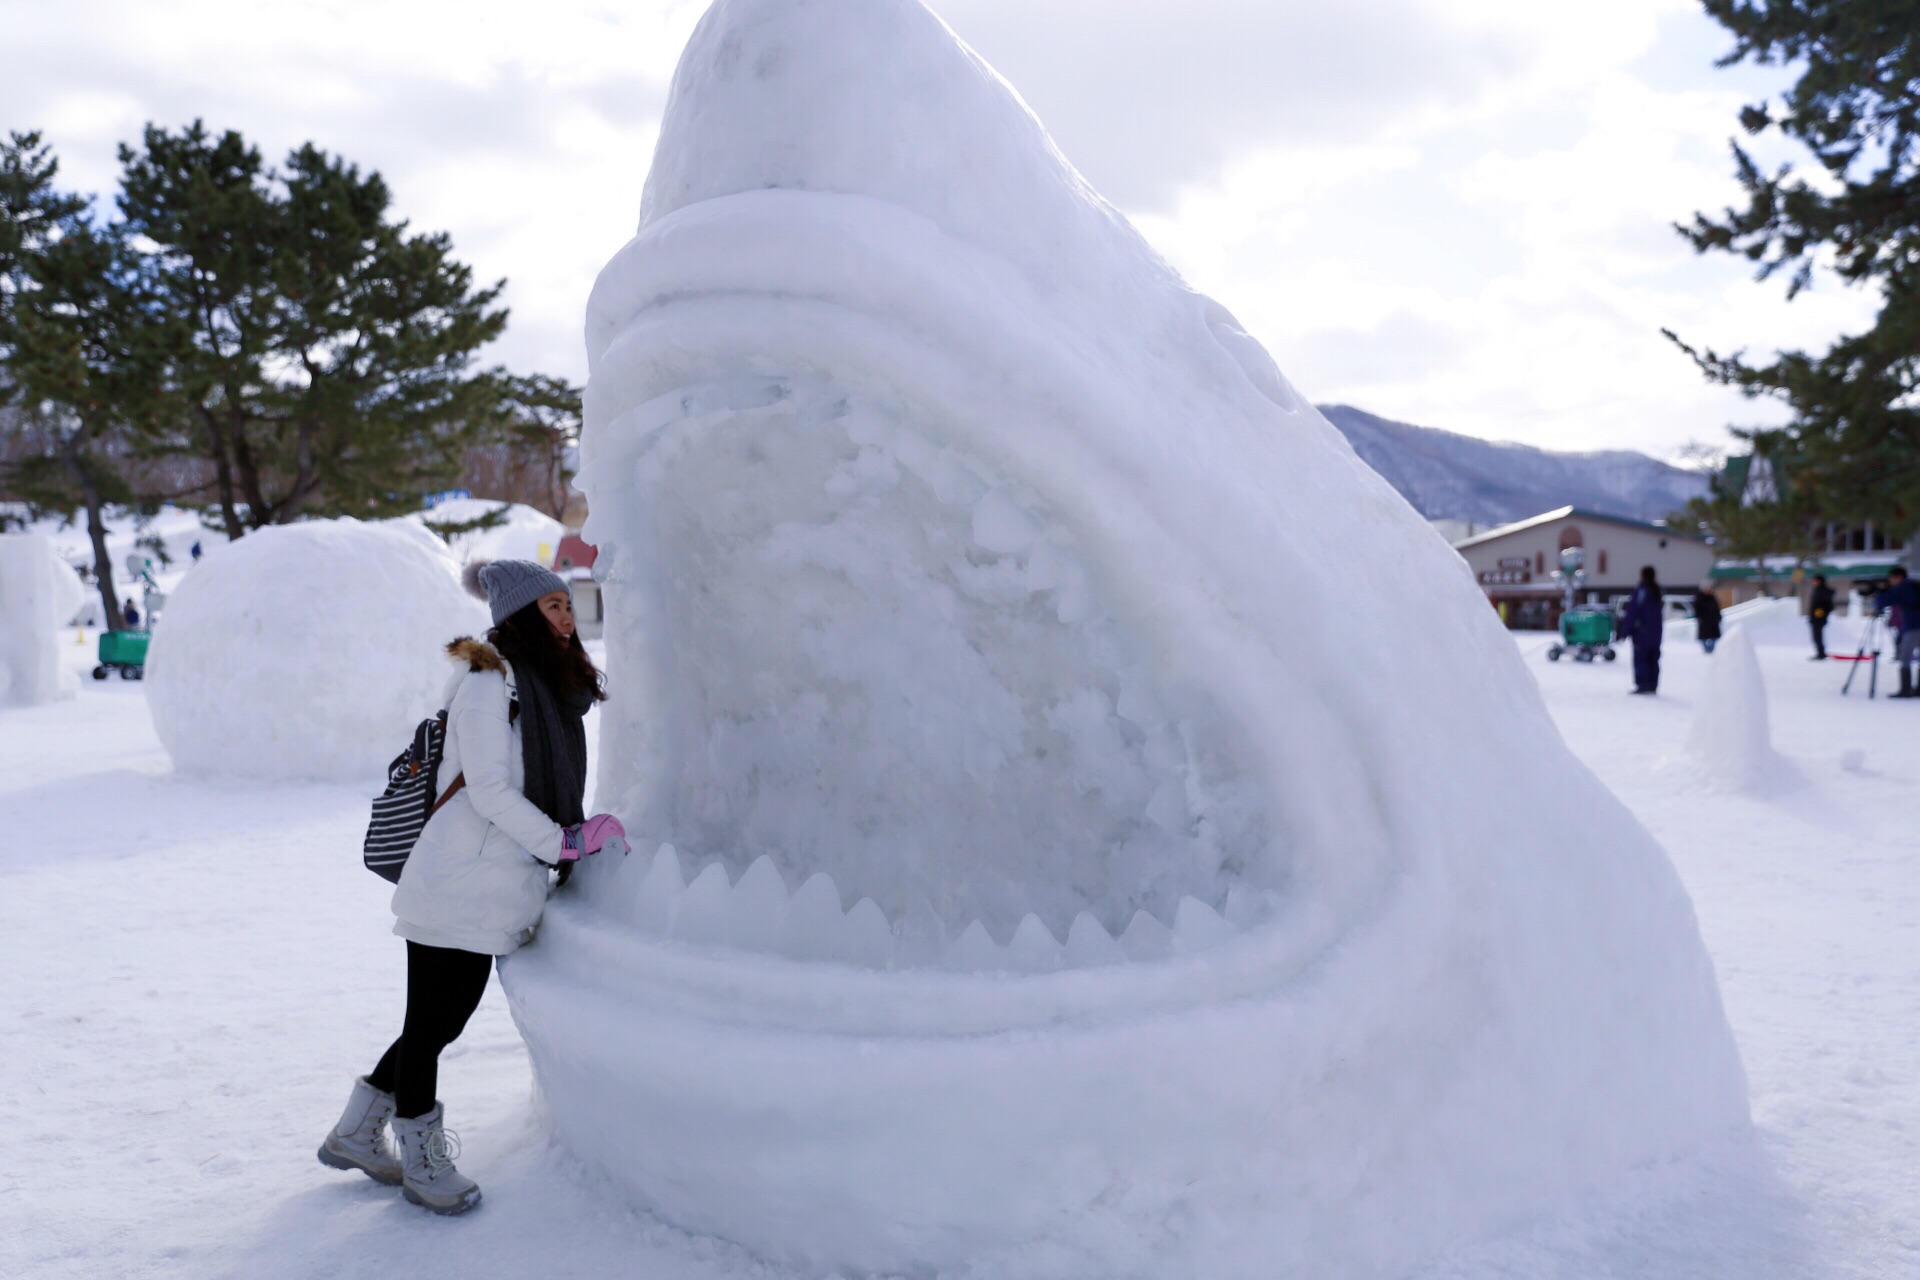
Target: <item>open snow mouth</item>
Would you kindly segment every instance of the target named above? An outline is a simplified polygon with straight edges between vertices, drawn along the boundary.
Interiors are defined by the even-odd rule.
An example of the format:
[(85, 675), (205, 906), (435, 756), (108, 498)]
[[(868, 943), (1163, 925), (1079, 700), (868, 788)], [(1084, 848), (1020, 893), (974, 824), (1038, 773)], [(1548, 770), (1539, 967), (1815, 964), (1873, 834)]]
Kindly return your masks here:
[[(634, 408), (610, 432), (634, 442), (624, 464), (648, 503), (644, 531), (608, 575), (650, 601), (646, 643), (616, 657), (624, 676), (638, 666), (653, 732), (679, 749), (652, 757), (640, 794), (620, 798), (639, 835), (668, 845), (595, 880), (597, 905), (657, 940), (880, 968), (1038, 971), (1165, 958), (1214, 946), (1267, 916), (1277, 882), (1266, 850), (1269, 826), (1228, 716), (1199, 691), (1164, 687), (1142, 637), (1119, 621), (1074, 532), (1050, 505), (965, 449), (940, 442), (923, 409), (844, 379), (775, 375), (685, 386)], [(602, 750), (646, 750), (648, 741), (617, 741), (617, 729)]]

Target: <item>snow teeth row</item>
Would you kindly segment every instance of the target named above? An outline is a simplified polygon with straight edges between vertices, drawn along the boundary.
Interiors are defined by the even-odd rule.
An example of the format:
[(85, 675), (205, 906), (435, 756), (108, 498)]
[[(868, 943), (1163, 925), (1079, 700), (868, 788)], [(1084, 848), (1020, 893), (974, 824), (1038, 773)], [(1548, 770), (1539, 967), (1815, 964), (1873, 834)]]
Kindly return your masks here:
[(769, 857), (761, 856), (731, 885), (721, 864), (712, 862), (687, 884), (673, 845), (662, 844), (631, 900), (632, 919), (646, 932), (686, 944), (735, 948), (802, 960), (840, 962), (875, 969), (935, 968), (962, 971), (1038, 972), (1161, 959), (1207, 949), (1237, 934), (1261, 914), (1260, 903), (1243, 887), (1230, 890), (1223, 915), (1191, 896), (1180, 900), (1171, 926), (1140, 910), (1117, 940), (1087, 911), (1073, 919), (1063, 944), (1034, 913), (1024, 916), (1006, 945), (997, 944), (978, 920), (953, 937), (925, 900), (892, 922), (870, 897), (842, 912), (840, 894), (831, 876), (817, 872), (791, 893)]

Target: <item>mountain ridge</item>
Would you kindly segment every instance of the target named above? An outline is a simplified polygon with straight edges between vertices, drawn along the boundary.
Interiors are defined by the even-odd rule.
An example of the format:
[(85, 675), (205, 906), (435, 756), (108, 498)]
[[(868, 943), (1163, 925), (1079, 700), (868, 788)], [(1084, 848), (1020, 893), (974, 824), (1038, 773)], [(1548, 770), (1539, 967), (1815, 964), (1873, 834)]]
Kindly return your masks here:
[(1510, 442), (1497, 442), (1384, 418), (1349, 405), (1331, 404), (1316, 407), (1347, 438), (1359, 455), (1429, 520), (1459, 520), (1487, 526), (1509, 523), (1568, 505), (1641, 520), (1661, 519), (1708, 491), (1708, 478), (1632, 450), (1561, 452)]

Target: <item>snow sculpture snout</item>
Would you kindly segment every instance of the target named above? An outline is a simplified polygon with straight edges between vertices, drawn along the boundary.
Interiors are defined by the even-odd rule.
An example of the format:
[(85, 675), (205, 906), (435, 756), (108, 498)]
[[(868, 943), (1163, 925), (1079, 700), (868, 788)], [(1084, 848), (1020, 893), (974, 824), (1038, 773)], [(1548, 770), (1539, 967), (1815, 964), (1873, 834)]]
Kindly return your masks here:
[(1274, 1274), (1395, 1275), (1424, 1255), (1745, 1119), (1744, 1084), (1687, 901), (1658, 847), (1567, 752), (1464, 566), (1302, 400), (1226, 310), (1189, 290), (1067, 166), (1011, 91), (915, 0), (719, 0), (700, 24), (677, 75), (637, 237), (604, 270), (590, 306), (586, 470), (616, 697), (604, 713), (598, 804), (624, 817), (636, 855), (587, 867), (504, 977), (559, 1136), (665, 1219), (810, 1266), (898, 1269), (969, 1262), (1008, 1275), (1064, 1258), (1101, 1273), (1207, 1274), (1252, 1241)]

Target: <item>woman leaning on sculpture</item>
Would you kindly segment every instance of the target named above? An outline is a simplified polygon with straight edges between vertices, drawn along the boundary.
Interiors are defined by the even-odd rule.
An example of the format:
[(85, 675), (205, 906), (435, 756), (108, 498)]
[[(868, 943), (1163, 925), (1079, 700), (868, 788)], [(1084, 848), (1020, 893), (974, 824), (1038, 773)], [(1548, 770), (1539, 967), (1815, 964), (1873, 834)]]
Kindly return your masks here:
[[(463, 637), (447, 646), (460, 668), (448, 685), (445, 751), (438, 777), (451, 780), (408, 859), (393, 896), (394, 932), (407, 940), (407, 1002), (402, 1030), (370, 1073), (356, 1081), (344, 1113), (318, 1149), (321, 1162), (400, 1186), (406, 1199), (441, 1214), (460, 1214), (480, 1202), (480, 1189), (454, 1166), (458, 1139), (443, 1127), (443, 1109), (436, 1097), (438, 1054), (458, 1037), (481, 999), (494, 961), (531, 940), (548, 894), (549, 873), (625, 837), (612, 815), (584, 816), (587, 710), (605, 696), (602, 679), (576, 633), (569, 591), (558, 575), (530, 561), (502, 561), (468, 568), (468, 586), (488, 602), (494, 624), (484, 643)], [(390, 1121), (398, 1156), (385, 1139)]]

